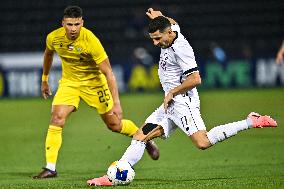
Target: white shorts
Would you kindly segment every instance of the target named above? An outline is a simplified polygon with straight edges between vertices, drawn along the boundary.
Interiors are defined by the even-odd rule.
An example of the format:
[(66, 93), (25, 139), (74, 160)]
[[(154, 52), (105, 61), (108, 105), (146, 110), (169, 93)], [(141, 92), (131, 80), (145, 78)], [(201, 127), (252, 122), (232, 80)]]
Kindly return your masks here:
[(165, 134), (161, 137), (165, 139), (169, 137), (169, 135), (179, 127), (181, 130), (189, 136), (200, 130), (206, 130), (205, 125), (201, 117), (200, 110), (200, 105), (199, 98), (190, 97), (185, 95), (178, 95), (174, 98), (173, 102), (169, 108), (166, 115), (163, 104), (157, 109), (146, 119), (145, 123), (149, 123), (161, 125), (163, 128)]

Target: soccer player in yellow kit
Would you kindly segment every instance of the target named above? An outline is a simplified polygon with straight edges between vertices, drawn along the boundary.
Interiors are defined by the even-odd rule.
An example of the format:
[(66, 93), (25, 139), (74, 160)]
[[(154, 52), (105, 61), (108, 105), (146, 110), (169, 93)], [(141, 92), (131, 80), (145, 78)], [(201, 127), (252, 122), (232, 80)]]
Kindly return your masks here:
[[(74, 111), (78, 109), (80, 99), (82, 99), (91, 107), (96, 108), (104, 122), (111, 131), (120, 133), (131, 137), (138, 129), (136, 125), (130, 120), (122, 119), (122, 113), (116, 81), (107, 55), (102, 45), (97, 37), (89, 30), (83, 27), (82, 10), (79, 6), (69, 6), (64, 10), (64, 14), (61, 28), (55, 30), (48, 34), (46, 42), (46, 48), (44, 54), (43, 71), (41, 89), (42, 96), (47, 99), (51, 94), (48, 82), (48, 75), (52, 64), (54, 52), (58, 54), (62, 62), (62, 77), (59, 82), (59, 86), (52, 103), (52, 108), (51, 119), (46, 138), (45, 148), (46, 152), (46, 165), (40, 173), (32, 178), (48, 178), (57, 176), (56, 168), (56, 164), (58, 153), (62, 143), (62, 130), (68, 116)], [(159, 150), (153, 141), (147, 143), (149, 155), (155, 160), (159, 158)]]

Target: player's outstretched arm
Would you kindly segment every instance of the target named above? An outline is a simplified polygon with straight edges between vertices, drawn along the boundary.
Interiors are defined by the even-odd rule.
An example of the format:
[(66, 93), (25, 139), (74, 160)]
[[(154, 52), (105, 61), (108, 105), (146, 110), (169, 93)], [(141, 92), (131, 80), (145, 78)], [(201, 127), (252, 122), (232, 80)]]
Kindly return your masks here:
[(173, 19), (165, 16), (160, 12), (162, 11), (154, 10), (153, 8), (149, 8), (146, 13), (147, 16), (151, 19), (153, 19), (159, 16), (163, 16), (167, 18), (170, 22), (172, 25), (177, 24), (177, 22)]
[(282, 44), (277, 54), (276, 58), (276, 62), (277, 64), (281, 64), (283, 62), (284, 54), (284, 39), (282, 43)]

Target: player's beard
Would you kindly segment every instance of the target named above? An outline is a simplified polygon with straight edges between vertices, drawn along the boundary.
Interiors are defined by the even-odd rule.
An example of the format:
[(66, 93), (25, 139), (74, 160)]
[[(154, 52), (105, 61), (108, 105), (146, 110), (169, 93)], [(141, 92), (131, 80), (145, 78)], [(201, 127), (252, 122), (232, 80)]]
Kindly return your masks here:
[(160, 46), (159, 44), (160, 48), (165, 49), (169, 47), (169, 45), (165, 43), (161, 45)]
[(168, 41), (166, 41), (158, 45), (160, 48), (165, 49), (169, 47), (170, 46), (170, 42)]

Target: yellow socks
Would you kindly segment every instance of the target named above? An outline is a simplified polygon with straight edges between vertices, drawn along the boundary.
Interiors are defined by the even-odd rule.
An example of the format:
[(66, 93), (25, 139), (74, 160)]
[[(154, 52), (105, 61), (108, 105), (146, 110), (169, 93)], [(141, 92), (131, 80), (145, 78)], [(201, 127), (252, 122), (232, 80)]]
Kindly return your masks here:
[[(45, 146), (46, 148), (46, 163), (47, 161), (46, 168), (47, 168), (53, 171), (55, 171), (56, 162), (57, 162), (58, 153), (62, 143), (62, 128), (57, 126), (51, 125), (49, 125), (48, 131), (47, 133)], [(138, 129), (138, 128), (133, 122), (129, 120), (123, 119), (122, 122), (122, 128), (120, 132), (120, 133), (131, 137), (135, 134)]]
[(122, 122), (122, 128), (120, 132), (120, 133), (131, 137), (135, 134), (138, 129), (138, 127), (130, 120), (123, 119)]
[(46, 160), (47, 164), (46, 168), (55, 171), (55, 165), (57, 160), (58, 152), (61, 146), (62, 142), (62, 128), (57, 126), (49, 125), (48, 132), (46, 138), (46, 144), (45, 142), (46, 150)]

